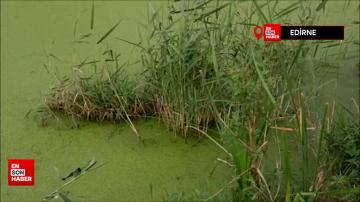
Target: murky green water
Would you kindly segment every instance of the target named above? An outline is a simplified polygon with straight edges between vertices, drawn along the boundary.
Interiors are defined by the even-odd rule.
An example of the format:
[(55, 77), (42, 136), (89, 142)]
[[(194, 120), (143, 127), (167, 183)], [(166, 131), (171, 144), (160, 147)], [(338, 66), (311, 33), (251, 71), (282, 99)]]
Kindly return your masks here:
[[(2, 2), (2, 28), (1, 65), (2, 69), (1, 86), (2, 93), (1, 100), (1, 156), (2, 160), (1, 185), (1, 195), (3, 200), (39, 200), (59, 186), (62, 182), (57, 177), (54, 167), (57, 167), (61, 175), (65, 175), (73, 169), (84, 164), (93, 157), (102, 162), (107, 162), (104, 166), (81, 178), (65, 190), (70, 191), (69, 198), (76, 200), (90, 200), (95, 201), (120, 199), (125, 201), (134, 200), (151, 200), (150, 187), (152, 185), (153, 199), (160, 200), (167, 192), (171, 193), (184, 191), (188, 193), (196, 189), (202, 191), (215, 191), (226, 182), (224, 176), (231, 176), (231, 171), (220, 165), (212, 177), (208, 176), (215, 164), (216, 158), (224, 155), (217, 147), (206, 141), (199, 143), (193, 140), (184, 145), (184, 140), (167, 131), (165, 127), (156, 120), (141, 121), (135, 123), (139, 133), (147, 138), (145, 146), (139, 144), (136, 137), (126, 124), (111, 124), (81, 123), (80, 129), (68, 129), (51, 126), (44, 128), (38, 127), (36, 123), (24, 118), (27, 111), (33, 106), (42, 101), (42, 96), (50, 84), (50, 78), (42, 65), (46, 60), (45, 51), (51, 51), (63, 60), (71, 60), (76, 56), (74, 52), (86, 55), (87, 50), (72, 46), (72, 33), (75, 20), (87, 19), (85, 24), (79, 23), (79, 30), (84, 26), (88, 26), (90, 4), (83, 2), (27, 2)], [(128, 18), (143, 19), (141, 15), (146, 9), (146, 2), (96, 2), (96, 27), (105, 31), (120, 18)], [(7, 187), (6, 160), (13, 158), (35, 158), (35, 187)], [(119, 36), (130, 39), (137, 26), (135, 22), (124, 22), (117, 32)], [(131, 50), (134, 48), (122, 43), (123, 54), (131, 58)], [(68, 71), (68, 67), (58, 67), (64, 71)]]
[[(219, 166), (212, 177), (208, 178), (217, 158), (225, 156), (216, 146), (205, 140), (200, 143), (189, 141), (186, 145), (182, 139), (167, 131), (165, 127), (156, 120), (143, 120), (135, 122), (137, 128), (147, 139), (145, 146), (140, 145), (130, 128), (125, 124), (102, 124), (82, 122), (80, 129), (67, 129), (51, 125), (42, 129), (33, 121), (23, 118), (29, 109), (42, 101), (42, 97), (50, 84), (50, 77), (42, 65), (46, 61), (45, 52), (56, 54), (60, 59), (70, 63), (96, 50), (72, 45), (74, 22), (79, 19), (78, 30), (86, 29), (89, 25), (90, 2), (60, 2), (14, 2), (6, 1), (1, 3), (1, 157), (1, 198), (5, 201), (9, 200), (14, 201), (25, 200), (38, 201), (56, 188), (62, 183), (57, 177), (54, 167), (63, 175), (94, 157), (101, 162), (107, 162), (104, 166), (86, 175), (68, 187), (69, 197), (75, 200), (90, 200), (94, 201), (119, 199), (123, 201), (161, 199), (167, 192), (171, 193), (183, 191), (190, 192), (197, 189), (206, 194), (212, 193), (221, 187), (231, 176), (231, 171), (223, 165)], [(146, 3), (142, 1), (101, 2), (96, 2), (95, 27), (101, 34), (120, 19), (133, 19), (124, 21), (114, 34), (126, 39), (136, 39), (137, 20), (142, 20), (146, 14)], [(13, 158), (35, 158), (35, 187), (7, 187), (6, 160)], [(342, 89), (341, 95), (346, 101), (350, 97), (358, 97), (358, 58), (343, 61), (338, 87)], [(341, 13), (342, 6), (335, 2), (329, 6), (328, 16), (332, 18), (324, 18), (325, 24), (349, 24), (353, 21), (356, 8), (350, 7), (351, 12)], [(123, 56), (132, 60), (136, 51), (132, 46), (118, 41), (110, 41), (112, 47), (118, 47)], [(352, 28), (351, 36), (358, 39), (359, 32)], [(58, 66), (60, 72), (70, 71), (68, 67)], [(154, 191), (151, 199), (150, 187)]]

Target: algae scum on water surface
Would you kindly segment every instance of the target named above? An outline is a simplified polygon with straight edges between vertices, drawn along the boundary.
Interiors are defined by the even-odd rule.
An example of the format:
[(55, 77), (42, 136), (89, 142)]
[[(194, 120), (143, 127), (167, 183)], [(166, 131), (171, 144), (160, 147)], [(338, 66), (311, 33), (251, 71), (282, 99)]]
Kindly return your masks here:
[[(216, 157), (224, 158), (222, 151), (205, 139), (199, 143), (195, 140), (190, 140), (185, 144), (183, 139), (168, 131), (159, 121), (152, 119), (134, 121), (137, 130), (143, 137), (145, 144), (139, 143), (131, 128), (126, 123), (112, 124), (108, 122), (99, 123), (75, 120), (64, 118), (57, 113), (58, 118), (47, 122), (48, 118), (38, 115), (39, 123), (24, 118), (29, 109), (44, 101), (45, 90), (56, 80), (53, 76), (53, 71), (60, 76), (69, 75), (74, 65), (80, 64), (89, 54), (100, 55), (106, 50), (98, 50), (99, 46), (83, 43), (73, 43), (74, 24), (78, 21), (77, 32), (77, 39), (89, 30), (91, 3), (76, 1), (39, 2), (1, 1), (1, 55), (1, 101), (2, 108), (1, 119), (1, 159), (26, 158), (35, 159), (35, 187), (11, 187), (7, 185), (7, 173), (1, 172), (1, 201), (39, 201), (63, 184), (57, 172), (62, 178), (94, 157), (99, 162), (107, 162), (104, 166), (81, 177), (62, 191), (71, 201), (103, 201), (116, 200), (129, 201), (162, 200), (173, 193), (191, 195), (196, 192), (215, 192), (231, 175), (231, 170), (220, 163), (211, 176), (209, 174), (216, 164)], [(118, 1), (120, 2), (95, 2), (96, 8), (94, 28), (100, 33), (94, 37), (95, 43), (120, 19), (143, 19), (137, 14), (146, 11), (147, 2)], [(112, 37), (131, 39), (137, 31), (137, 24), (130, 20), (123, 20), (114, 32), (105, 40), (107, 44)], [(132, 54), (137, 50), (117, 40), (112, 43), (118, 47), (124, 62), (134, 63)], [(135, 64), (126, 70), (139, 72), (139, 67)], [(1, 163), (2, 171), (7, 171), (6, 163)], [(42, 64), (50, 66), (48, 73)], [(52, 59), (49, 64), (48, 58)]]
[[(2, 158), (20, 155), (30, 158), (36, 155), (37, 176), (36, 191), (9, 189), (1, 192), (11, 200), (22, 200), (30, 194), (29, 198), (49, 200), (103, 200), (228, 201), (353, 201), (359, 200), (359, 111), (358, 88), (351, 83), (349, 93), (340, 93), (345, 102), (341, 102), (337, 99), (328, 99), (322, 95), (332, 85), (340, 86), (341, 64), (350, 64), (351, 69), (358, 58), (359, 45), (358, 31), (348, 32), (344, 41), (285, 41), (270, 43), (256, 40), (252, 32), (253, 26), (273, 22), (284, 22), (292, 24), (314, 25), (322, 21), (329, 8), (341, 8), (343, 12), (359, 13), (358, 2), (256, 1), (192, 1), (185, 0), (160, 2), (73, 2), (74, 9), (84, 10), (75, 18), (65, 17), (70, 23), (53, 36), (61, 38), (60, 43), (54, 41), (44, 48), (46, 60), (42, 68), (53, 78), (50, 89), (40, 97), (45, 101), (25, 113), (25, 107), (21, 108), (27, 117), (36, 119), (39, 126), (50, 126), (36, 129), (28, 120), (23, 128), (7, 127), (6, 134), (14, 133), (23, 138), (20, 130), (33, 131), (39, 134), (26, 136), (30, 146), (16, 152), (11, 146), (2, 147)], [(68, 7), (59, 3), (44, 3), (39, 9), (61, 7), (66, 14)], [(13, 106), (8, 101), (16, 98), (16, 94), (5, 88), (7, 108)], [(6, 8), (15, 11), (21, 10), (15, 3), (5, 2)], [(31, 3), (25, 3), (26, 12), (38, 13)], [(10, 59), (16, 57), (9, 49), (6, 56), (9, 65), (14, 63)], [(9, 23), (5, 35), (9, 36), (16, 29)], [(124, 13), (113, 16), (109, 15), (118, 8), (123, 8)], [(351, 27), (358, 28), (358, 19), (351, 19)], [(146, 16), (134, 16), (133, 12), (138, 10)], [(8, 39), (7, 43), (19, 46), (14, 39)], [(81, 166), (82, 162), (93, 158), (87, 166)], [(6, 140), (9, 146), (15, 142), (14, 138)], [(40, 99), (32, 99), (29, 103), (38, 103)], [(49, 13), (49, 19), (58, 19)], [(37, 66), (41, 63), (36, 61), (32, 65)], [(337, 79), (331, 78), (335, 71)], [(15, 197), (10, 194), (21, 193)]]

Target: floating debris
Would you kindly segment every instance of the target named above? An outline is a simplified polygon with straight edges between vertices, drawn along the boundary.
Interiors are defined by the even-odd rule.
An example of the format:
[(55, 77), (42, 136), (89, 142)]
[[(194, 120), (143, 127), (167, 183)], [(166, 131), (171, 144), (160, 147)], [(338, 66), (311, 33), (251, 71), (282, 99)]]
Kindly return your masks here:
[[(67, 181), (54, 191), (44, 197), (43, 201), (47, 201), (61, 197), (60, 198), (65, 202), (69, 202), (71, 201), (67, 195), (60, 191), (65, 187), (81, 177), (83, 175), (100, 167), (104, 165), (106, 163), (103, 163), (99, 165), (96, 167), (94, 167), (97, 162), (98, 161), (94, 158), (91, 159), (86, 166), (77, 168), (71, 172), (65, 177), (61, 178), (62, 181)], [(67, 179), (72, 178), (69, 180)]]
[(63, 181), (67, 180), (68, 178), (75, 177), (79, 175), (80, 175), (81, 171), (82, 171), (81, 168), (78, 168), (76, 169), (70, 173), (65, 177), (62, 178)]

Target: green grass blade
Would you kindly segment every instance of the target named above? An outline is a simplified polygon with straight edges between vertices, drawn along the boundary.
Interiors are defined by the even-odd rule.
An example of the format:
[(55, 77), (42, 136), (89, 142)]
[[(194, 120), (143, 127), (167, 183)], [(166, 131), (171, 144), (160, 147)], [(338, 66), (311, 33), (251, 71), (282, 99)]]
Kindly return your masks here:
[(100, 43), (110, 35), (120, 23), (122, 21), (119, 21), (109, 30), (98, 40), (97, 44), (99, 44)]
[(116, 39), (117, 39), (124, 42), (135, 46), (142, 49), (146, 49), (144, 47), (140, 45), (141, 41), (140, 43), (135, 43), (121, 38), (117, 37)]
[(204, 8), (204, 7), (212, 1), (214, 0), (209, 0), (205, 1), (204, 3), (202, 3), (199, 5), (193, 8), (186, 9), (182, 10), (176, 10), (170, 11), (170, 14), (176, 14), (184, 12), (188, 12), (193, 11)]
[(73, 33), (73, 38), (75, 42), (76, 39), (77, 29), (78, 21), (77, 19), (74, 24)]
[(253, 2), (255, 6), (257, 11), (260, 15), (261, 18), (263, 22), (268, 23), (268, 20), (266, 16), (259, 5), (256, 1), (257, 0), (253, 0)]
[[(317, 169), (320, 163), (321, 151), (322, 143), (325, 131), (325, 127), (327, 119), (328, 109), (329, 108), (328, 103), (326, 103), (324, 111), (320, 133), (318, 148), (318, 153), (317, 151), (318, 156), (317, 159), (317, 163), (315, 169)], [(316, 181), (316, 177), (315, 175), (315, 179)]]
[(301, 52), (303, 49), (303, 47), (305, 43), (304, 41), (301, 41), (300, 44), (297, 49), (294, 57), (288, 70), (288, 74), (290, 72), (294, 65), (297, 61), (299, 57)]
[(288, 144), (289, 144), (287, 134), (282, 134), (283, 136), (283, 156), (285, 167), (284, 173), (285, 177), (285, 202), (291, 202), (291, 170), (290, 157), (289, 153)]
[(275, 15), (273, 20), (276, 20), (284, 16), (288, 16), (291, 13), (299, 8), (299, 6), (296, 6), (301, 2), (297, 1), (299, 2), (296, 2), (290, 5), (279, 12)]
[(94, 25), (94, 19), (95, 11), (94, 0), (92, 2), (91, 14), (90, 25), (91, 31), (93, 29)]
[(211, 32), (210, 39), (212, 50), (212, 60), (214, 68), (215, 73), (218, 78), (219, 78), (219, 69), (216, 55), (215, 42), (215, 38), (213, 32)]
[(219, 11), (223, 9), (229, 5), (231, 4), (229, 3), (227, 3), (213, 10), (201, 15), (201, 16), (195, 19), (195, 21), (197, 21), (209, 16), (213, 14), (213, 13), (217, 13)]
[(60, 192), (58, 192), (59, 195), (61, 199), (65, 202), (71, 202), (71, 200), (64, 194)]
[(320, 9), (325, 10), (326, 2), (327, 4), (328, 0), (322, 0), (320, 4), (319, 4), (315, 10), (318, 11), (322, 10)]
[(251, 49), (252, 53), (252, 57), (256, 71), (261, 81), (266, 92), (269, 97), (272, 104), (275, 105), (276, 105), (276, 102), (274, 97), (271, 93), (269, 88), (258, 66), (258, 64), (255, 58), (254, 54), (253, 49)]

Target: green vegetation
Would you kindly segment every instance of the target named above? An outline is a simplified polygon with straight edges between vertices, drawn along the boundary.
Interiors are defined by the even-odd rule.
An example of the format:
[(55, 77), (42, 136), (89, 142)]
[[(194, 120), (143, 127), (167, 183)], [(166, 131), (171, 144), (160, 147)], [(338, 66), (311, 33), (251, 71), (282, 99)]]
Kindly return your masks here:
[[(139, 48), (141, 61), (145, 70), (139, 75), (129, 75), (123, 70), (128, 64), (119, 62), (119, 55), (111, 49), (106, 50), (99, 58), (91, 61), (85, 60), (74, 68), (73, 75), (59, 79), (57, 85), (51, 89), (45, 101), (50, 111), (61, 111), (76, 118), (100, 121), (106, 120), (127, 122), (142, 142), (143, 140), (132, 122), (135, 118), (146, 117), (158, 117), (172, 130), (176, 131), (187, 139), (191, 135), (209, 138), (228, 154), (228, 159), (221, 161), (234, 168), (234, 178), (217, 192), (210, 196), (202, 196), (198, 193), (191, 199), (185, 197), (181, 194), (170, 195), (164, 200), (199, 200), (268, 201), (359, 201), (359, 176), (360, 157), (359, 110), (355, 100), (356, 112), (338, 119), (349, 109), (336, 111), (335, 103), (330, 106), (325, 103), (325, 109), (320, 112), (315, 111), (313, 105), (318, 87), (306, 85), (305, 79), (317, 69), (323, 68), (321, 61), (311, 57), (323, 48), (337, 46), (337, 42), (289, 42), (267, 43), (256, 40), (252, 35), (252, 27), (257, 24), (275, 21), (288, 21), (293, 11), (299, 13), (297, 23), (311, 25), (321, 10), (325, 8), (326, 1), (322, 1), (317, 7), (310, 7), (308, 2), (297, 1), (281, 9), (276, 0), (260, 4), (255, 1), (244, 6), (245, 10), (239, 11), (239, 7), (245, 4), (237, 1), (208, 1), (201, 3), (190, 1), (182, 1), (170, 4), (168, 10), (158, 10), (150, 9), (148, 24), (143, 25), (146, 34), (139, 43), (117, 38), (125, 43), (129, 43)], [(98, 45), (105, 40), (119, 24), (117, 23), (97, 41)], [(276, 155), (271, 158), (265, 154), (271, 149), (276, 150)], [(215, 130), (217, 135), (211, 136), (207, 134), (209, 129)], [(92, 30), (94, 19), (94, 7), (92, 7), (91, 24)], [(309, 61), (316, 65), (306, 68)], [(225, 194), (227, 189), (231, 194)]]
[(344, 201), (359, 200), (360, 198), (359, 194), (360, 178), (360, 131), (359, 110), (358, 105), (355, 104), (355, 113), (349, 112), (348, 110), (344, 109), (342, 113), (336, 115), (335, 120), (327, 119), (330, 123), (334, 122), (332, 125), (328, 126), (328, 130), (325, 134), (324, 141), (326, 141), (326, 147), (323, 152), (323, 157), (327, 167), (325, 168), (327, 176), (324, 180), (326, 179), (327, 187), (325, 187), (326, 191), (331, 192), (334, 190), (344, 190), (352, 188), (357, 191), (357, 197), (352, 197), (346, 194), (346, 191), (340, 194), (339, 193), (339, 198)]

